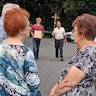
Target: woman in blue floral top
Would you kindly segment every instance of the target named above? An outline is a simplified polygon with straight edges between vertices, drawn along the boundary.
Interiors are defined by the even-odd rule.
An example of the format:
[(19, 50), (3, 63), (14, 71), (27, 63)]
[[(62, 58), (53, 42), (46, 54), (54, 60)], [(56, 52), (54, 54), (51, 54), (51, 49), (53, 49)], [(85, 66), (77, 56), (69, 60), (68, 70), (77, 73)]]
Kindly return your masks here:
[(93, 82), (96, 76), (96, 42), (95, 44), (94, 39), (96, 35), (96, 17), (92, 15), (88, 14), (81, 14), (83, 15), (79, 16), (74, 20), (73, 25), (73, 33), (74, 39), (79, 49), (76, 55), (70, 60), (66, 63), (64, 68), (59, 79), (58, 83), (55, 85), (53, 87), (50, 93), (50, 96), (96, 96), (96, 94), (94, 84)]
[(36, 63), (34, 59), (34, 56), (32, 50), (23, 45), (23, 43), (22, 43), (25, 39), (25, 38), (29, 36), (30, 32), (30, 26), (28, 18), (29, 18), (29, 13), (26, 11), (22, 9), (15, 9), (14, 7), (14, 9), (7, 11), (4, 18), (4, 26), (5, 30), (7, 33), (9, 37), (5, 40), (4, 41), (0, 46), (0, 96), (37, 96), (38, 89), (39, 83), (40, 85), (40, 80), (38, 76), (38, 69)]

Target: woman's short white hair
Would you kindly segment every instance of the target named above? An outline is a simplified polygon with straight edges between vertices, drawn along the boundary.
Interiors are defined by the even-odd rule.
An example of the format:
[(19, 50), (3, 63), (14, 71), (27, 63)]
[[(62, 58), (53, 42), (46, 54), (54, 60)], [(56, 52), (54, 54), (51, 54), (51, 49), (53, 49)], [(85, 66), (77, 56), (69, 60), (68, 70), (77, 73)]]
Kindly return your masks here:
[(21, 7), (17, 4), (12, 3), (8, 3), (4, 5), (2, 11), (2, 16), (4, 16), (6, 12), (14, 8), (19, 8)]

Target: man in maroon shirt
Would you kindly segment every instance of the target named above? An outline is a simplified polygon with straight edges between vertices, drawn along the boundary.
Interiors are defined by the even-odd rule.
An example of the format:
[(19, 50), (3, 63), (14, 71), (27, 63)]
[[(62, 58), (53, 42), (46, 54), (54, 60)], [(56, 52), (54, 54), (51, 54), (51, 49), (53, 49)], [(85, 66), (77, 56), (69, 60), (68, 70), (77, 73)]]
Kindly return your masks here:
[(36, 24), (33, 24), (32, 27), (31, 34), (33, 38), (33, 50), (35, 58), (36, 59), (40, 58), (39, 57), (39, 52), (40, 42), (42, 38), (44, 35), (44, 27), (45, 26), (41, 25), (42, 19), (39, 17), (37, 17), (36, 20)]

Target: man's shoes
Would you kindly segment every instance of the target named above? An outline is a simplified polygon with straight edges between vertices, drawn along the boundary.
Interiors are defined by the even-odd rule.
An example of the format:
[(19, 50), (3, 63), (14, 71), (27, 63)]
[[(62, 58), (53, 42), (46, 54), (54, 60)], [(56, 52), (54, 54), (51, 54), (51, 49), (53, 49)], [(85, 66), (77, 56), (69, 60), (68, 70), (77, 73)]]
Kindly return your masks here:
[(56, 60), (64, 61), (63, 60), (65, 59), (57, 57), (56, 56)]
[(65, 59), (61, 58), (60, 57), (60, 61), (63, 61)]
[(59, 57), (56, 57), (56, 60), (59, 60)]

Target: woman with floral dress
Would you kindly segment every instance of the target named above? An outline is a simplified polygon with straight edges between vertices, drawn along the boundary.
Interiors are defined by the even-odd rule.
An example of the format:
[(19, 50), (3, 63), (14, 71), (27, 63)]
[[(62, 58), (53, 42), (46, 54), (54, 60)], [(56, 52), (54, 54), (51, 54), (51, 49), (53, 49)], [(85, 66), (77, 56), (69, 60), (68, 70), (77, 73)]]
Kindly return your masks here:
[(52, 89), (51, 88), (50, 96), (96, 96), (94, 84), (93, 82), (96, 76), (96, 42), (95, 44), (94, 39), (96, 35), (96, 17), (92, 15), (88, 14), (83, 14), (79, 16), (73, 21), (72, 27), (73, 25), (73, 35), (78, 48), (79, 48), (79, 50), (75, 56), (64, 65), (66, 65), (63, 70), (59, 79), (58, 83), (54, 85)]
[(29, 18), (29, 14), (28, 12), (24, 10), (19, 8), (17, 9), (13, 8), (12, 10), (7, 11), (4, 17), (4, 26), (5, 30), (8, 35), (8, 38), (1, 44), (0, 45), (0, 96), (37, 96), (38, 89), (39, 83), (40, 85), (40, 80), (38, 76), (38, 70), (34, 57), (33, 53), (31, 49), (26, 47), (23, 43), (24, 40), (29, 36), (30, 32), (30, 24), (28, 18)]

